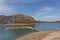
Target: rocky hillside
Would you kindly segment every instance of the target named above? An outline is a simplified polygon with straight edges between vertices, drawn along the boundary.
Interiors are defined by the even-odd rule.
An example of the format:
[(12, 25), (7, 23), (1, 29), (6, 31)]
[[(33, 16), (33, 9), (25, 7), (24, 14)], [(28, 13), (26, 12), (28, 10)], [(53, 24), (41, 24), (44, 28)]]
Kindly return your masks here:
[(0, 24), (9, 24), (12, 23), (10, 24), (15, 23), (33, 23), (37, 22), (35, 19), (29, 16), (21, 14), (18, 14), (9, 16), (0, 15)]

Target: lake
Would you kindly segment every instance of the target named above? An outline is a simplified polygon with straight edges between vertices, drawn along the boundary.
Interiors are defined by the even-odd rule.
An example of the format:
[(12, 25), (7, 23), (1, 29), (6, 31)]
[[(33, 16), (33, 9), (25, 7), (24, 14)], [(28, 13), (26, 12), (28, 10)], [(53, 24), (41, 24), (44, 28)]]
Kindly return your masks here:
[[(37, 32), (34, 30), (25, 28), (17, 29), (6, 30), (4, 29), (8, 27), (0, 26), (0, 40), (16, 40), (16, 38), (20, 37), (27, 34), (34, 32)], [(60, 24), (47, 23), (40, 23), (33, 26), (39, 30), (39, 31), (43, 31), (52, 30), (60, 30)]]
[(36, 24), (35, 26), (38, 30), (43, 31), (54, 30), (60, 30), (60, 24), (56, 23), (38, 23), (40, 24)]

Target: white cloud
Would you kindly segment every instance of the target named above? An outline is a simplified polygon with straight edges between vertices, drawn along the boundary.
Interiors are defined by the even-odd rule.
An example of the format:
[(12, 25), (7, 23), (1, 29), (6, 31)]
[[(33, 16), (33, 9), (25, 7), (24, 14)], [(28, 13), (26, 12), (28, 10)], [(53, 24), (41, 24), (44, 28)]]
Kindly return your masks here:
[(41, 0), (19, 0), (22, 2), (26, 2), (24, 3), (29, 2), (37, 2)]
[(42, 0), (6, 0), (9, 1), (11, 3), (35, 3), (40, 1)]
[(51, 7), (45, 7), (40, 10), (43, 12), (48, 12), (53, 10), (55, 8)]
[(55, 21), (60, 20), (60, 17), (56, 15), (50, 15), (48, 16), (44, 16), (43, 15), (42, 20), (47, 21)]
[[(35, 14), (34, 18), (38, 20), (42, 20), (49, 21), (47, 20), (51, 21), (55, 20), (59, 20), (60, 18), (59, 19), (60, 16), (56, 15), (55, 16), (55, 12), (58, 10), (60, 10), (60, 9), (56, 9), (53, 7), (45, 7), (43, 8), (38, 10)], [(53, 15), (53, 13), (54, 13), (54, 14)], [(56, 14), (57, 14), (57, 13), (56, 12)]]
[(55, 8), (51, 7), (45, 7), (43, 8), (38, 10), (35, 14), (36, 16), (40, 16), (46, 14), (50, 12)]
[(55, 15), (50, 15), (48, 16), (42, 16), (46, 19), (54, 19), (59, 17)]
[(48, 13), (44, 12), (39, 12), (34, 14), (36, 15), (34, 16), (40, 16)]
[(12, 10), (12, 9), (5, 4), (5, 1), (7, 0), (0, 0), (0, 15), (2, 11), (3, 12), (6, 12)]
[(10, 10), (10, 8), (6, 6), (0, 6), (0, 12), (6, 12)]
[(4, 4), (4, 1), (6, 0), (0, 0), (0, 5)]

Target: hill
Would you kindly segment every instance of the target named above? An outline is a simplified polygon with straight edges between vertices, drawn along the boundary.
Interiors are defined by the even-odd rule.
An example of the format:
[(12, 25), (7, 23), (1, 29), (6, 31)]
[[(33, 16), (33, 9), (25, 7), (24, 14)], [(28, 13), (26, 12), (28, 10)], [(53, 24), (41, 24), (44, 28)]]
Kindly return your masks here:
[(0, 15), (0, 24), (14, 24), (19, 23), (17, 24), (22, 23), (36, 23), (37, 22), (33, 17), (21, 14), (14, 14), (16, 15), (6, 16), (4, 15)]

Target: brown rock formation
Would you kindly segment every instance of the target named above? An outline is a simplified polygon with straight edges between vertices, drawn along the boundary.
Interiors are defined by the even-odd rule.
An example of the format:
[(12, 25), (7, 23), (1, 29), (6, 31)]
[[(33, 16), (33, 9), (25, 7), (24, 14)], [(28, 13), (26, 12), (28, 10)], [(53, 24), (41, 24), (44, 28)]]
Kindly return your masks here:
[(9, 16), (0, 15), (0, 24), (9, 24), (12, 23), (10, 24), (15, 23), (33, 23), (37, 22), (35, 19), (29, 16), (21, 14), (18, 14)]

